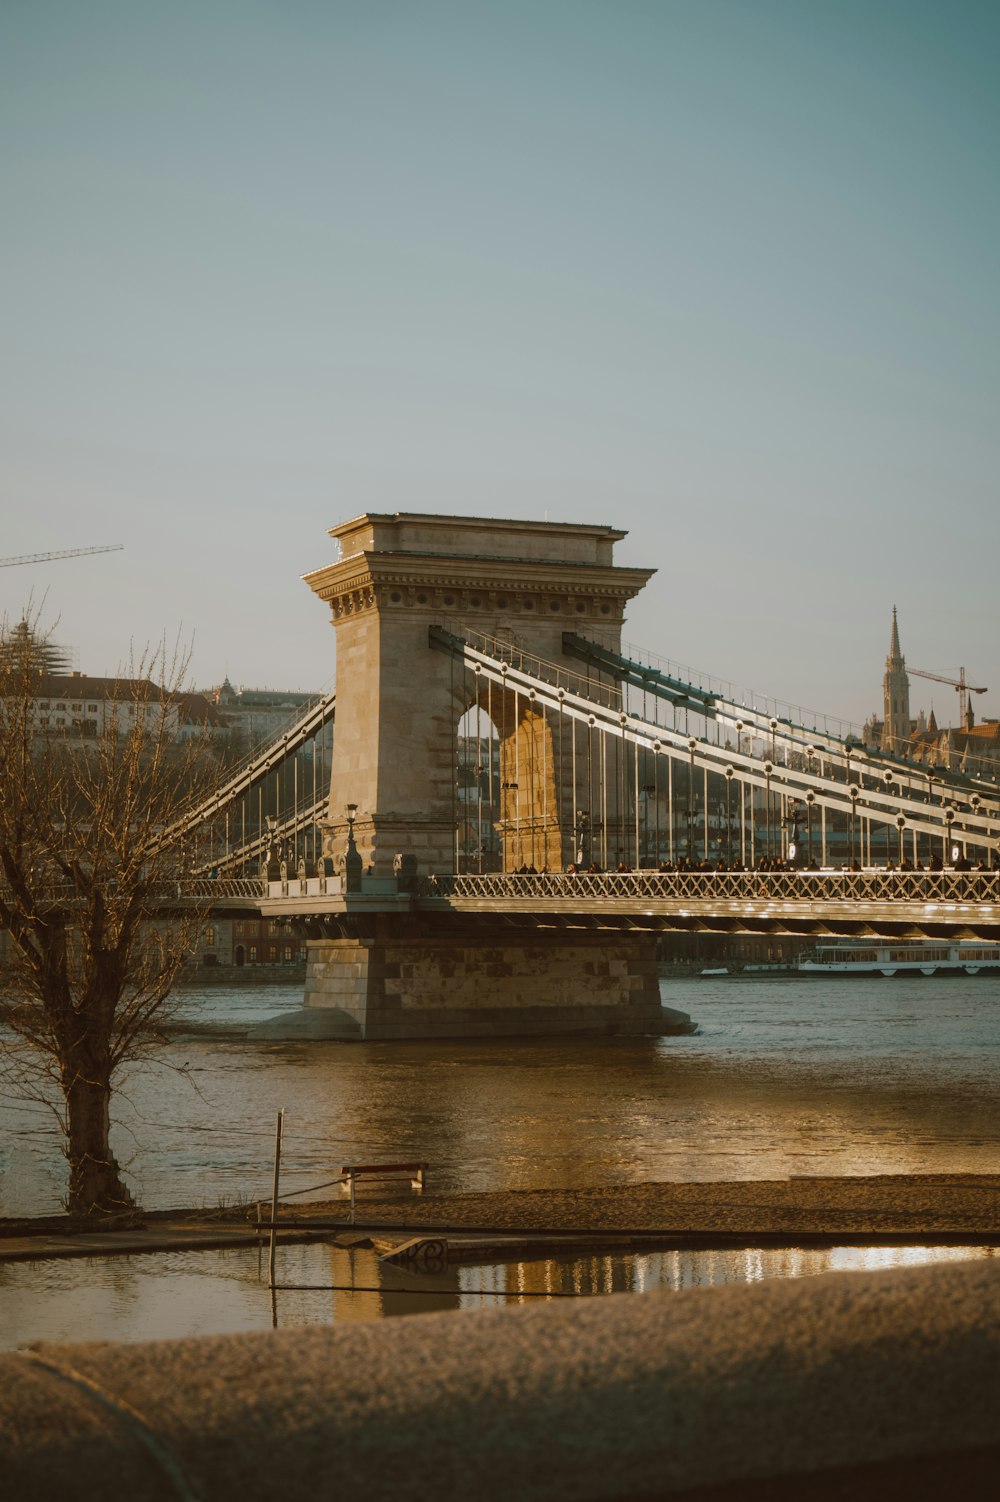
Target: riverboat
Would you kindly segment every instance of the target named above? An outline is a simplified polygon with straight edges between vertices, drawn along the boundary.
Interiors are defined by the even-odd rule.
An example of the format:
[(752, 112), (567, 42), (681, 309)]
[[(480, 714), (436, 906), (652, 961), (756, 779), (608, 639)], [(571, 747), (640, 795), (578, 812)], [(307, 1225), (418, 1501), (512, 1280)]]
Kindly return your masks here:
[(933, 975), (950, 973), (972, 975), (987, 972), (1000, 972), (1000, 944), (983, 941), (861, 941), (852, 939), (827, 942), (801, 954), (797, 966), (797, 973), (804, 975), (880, 975), (888, 977), (905, 974)]

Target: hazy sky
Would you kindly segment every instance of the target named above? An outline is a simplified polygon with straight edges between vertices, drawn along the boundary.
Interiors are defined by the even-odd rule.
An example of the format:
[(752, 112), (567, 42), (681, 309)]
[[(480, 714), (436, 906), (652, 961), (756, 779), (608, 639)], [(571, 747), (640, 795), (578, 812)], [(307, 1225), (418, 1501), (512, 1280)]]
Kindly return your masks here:
[[(1000, 6), (993, 0), (362, 0), (170, 0), (6, 0), (0, 10), (0, 132), (2, 209), (2, 556), (121, 541), (124, 553), (0, 571), (0, 608), (16, 618), (31, 591), (86, 672), (112, 671), (134, 642), (193, 637), (195, 681), (321, 688), (334, 678), (333, 627), (300, 576), (333, 557), (326, 529), (365, 510), (421, 510), (617, 524), (630, 530), (617, 559), (659, 567), (625, 627), (630, 640), (745, 685), (857, 720), (879, 706), (893, 602), (908, 663), (990, 685), (976, 711), (999, 714), (1000, 238)], [(957, 696), (944, 686), (914, 683), (912, 699), (951, 721)]]

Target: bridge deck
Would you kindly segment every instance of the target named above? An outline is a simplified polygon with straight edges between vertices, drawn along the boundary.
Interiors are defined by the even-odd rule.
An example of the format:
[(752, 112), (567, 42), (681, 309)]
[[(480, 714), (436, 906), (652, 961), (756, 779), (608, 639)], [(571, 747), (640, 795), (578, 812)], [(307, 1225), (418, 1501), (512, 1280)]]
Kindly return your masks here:
[(879, 934), (896, 938), (944, 937), (1000, 939), (1000, 872), (836, 871), (793, 871), (469, 874), (425, 878), (414, 895), (386, 890), (390, 883), (374, 881), (357, 892), (343, 892), (339, 882), (272, 882), (256, 901), (265, 915), (323, 922), (323, 917), (422, 911), (472, 916), (521, 925), (619, 929), (639, 928), (830, 935)]

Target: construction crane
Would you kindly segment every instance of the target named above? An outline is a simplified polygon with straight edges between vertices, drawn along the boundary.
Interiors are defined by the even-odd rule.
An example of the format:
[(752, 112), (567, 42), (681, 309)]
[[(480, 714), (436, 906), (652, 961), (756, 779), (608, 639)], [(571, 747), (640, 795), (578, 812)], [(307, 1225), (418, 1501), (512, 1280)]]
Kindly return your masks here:
[(27, 564), (92, 554), (123, 550), (124, 545), (118, 544), (38, 553), (0, 558), (0, 567)]
[(960, 727), (964, 728), (966, 724), (969, 705), (969, 695), (973, 693), (981, 694), (987, 692), (986, 688), (972, 685), (967, 682), (965, 674), (965, 667), (960, 667), (958, 680), (924, 670), (908, 669), (909, 674), (949, 685), (956, 689), (959, 694)]

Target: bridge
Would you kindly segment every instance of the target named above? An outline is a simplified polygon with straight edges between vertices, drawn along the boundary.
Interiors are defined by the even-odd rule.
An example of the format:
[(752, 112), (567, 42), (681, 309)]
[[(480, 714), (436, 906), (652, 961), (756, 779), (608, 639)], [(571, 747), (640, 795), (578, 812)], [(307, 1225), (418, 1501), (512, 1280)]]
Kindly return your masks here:
[(311, 1031), (338, 1037), (400, 1037), (542, 1031), (652, 1032), (660, 1027), (654, 941), (666, 929), (763, 933), (1000, 938), (1000, 791), (994, 781), (867, 749), (842, 721), (740, 692), (622, 643), (625, 608), (653, 571), (616, 566), (612, 549), (626, 535), (617, 528), (400, 513), (365, 515), (331, 530), (341, 556), (306, 579), (330, 610), (336, 634), (338, 687), (261, 757), (254, 758), (177, 829), (200, 850), (184, 900), (210, 901), (215, 911), (252, 907), (309, 935), (305, 1019)]

